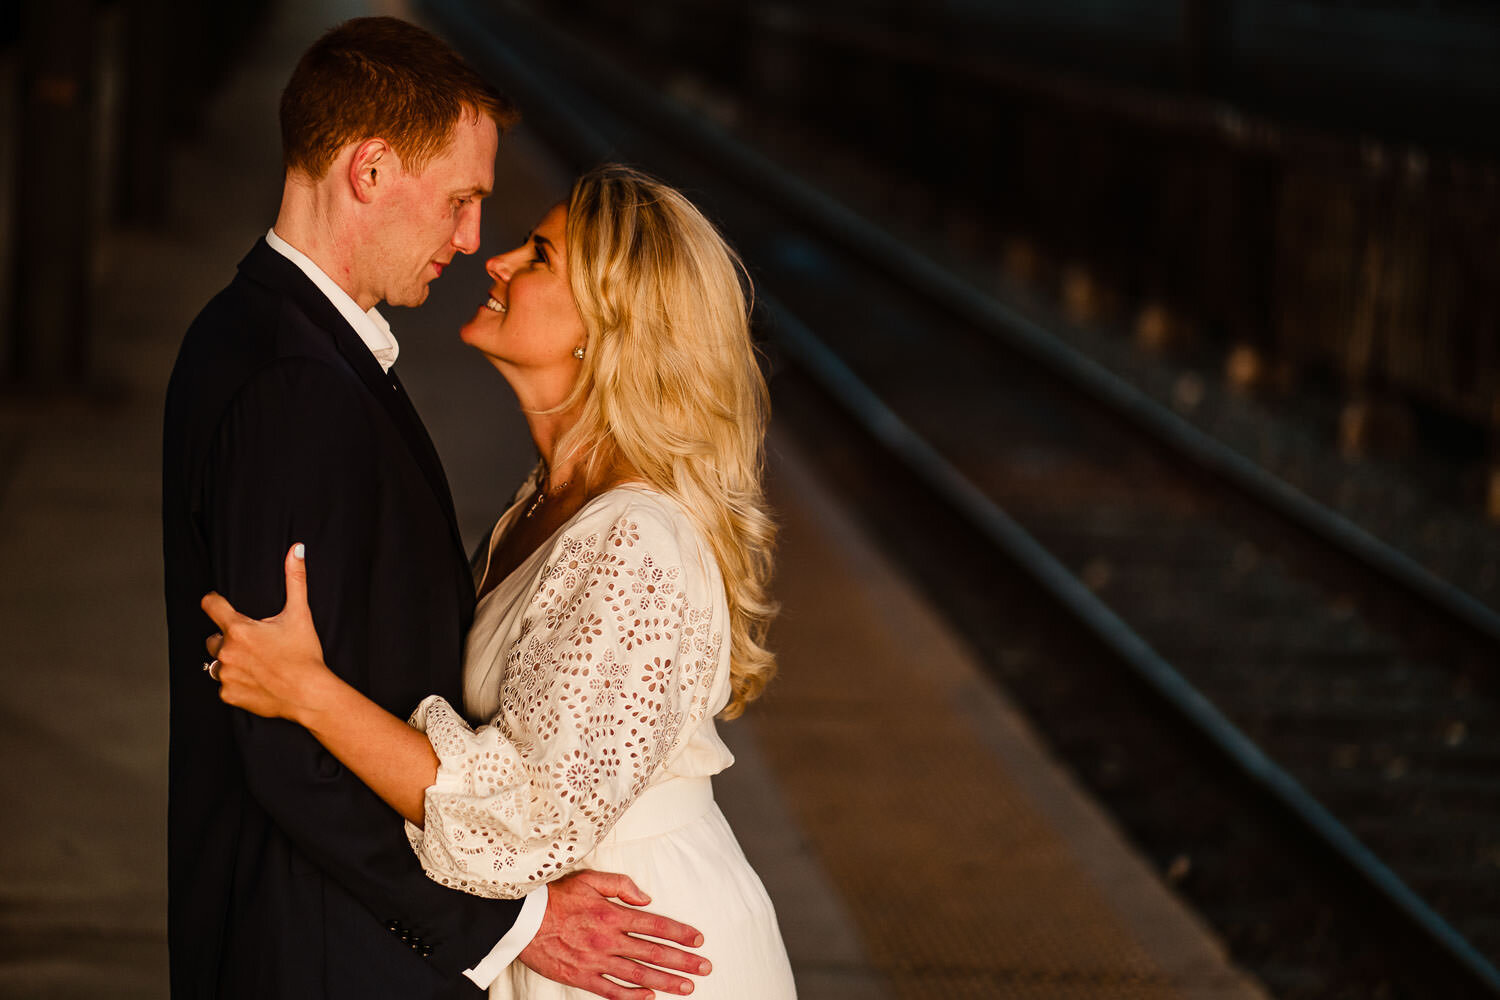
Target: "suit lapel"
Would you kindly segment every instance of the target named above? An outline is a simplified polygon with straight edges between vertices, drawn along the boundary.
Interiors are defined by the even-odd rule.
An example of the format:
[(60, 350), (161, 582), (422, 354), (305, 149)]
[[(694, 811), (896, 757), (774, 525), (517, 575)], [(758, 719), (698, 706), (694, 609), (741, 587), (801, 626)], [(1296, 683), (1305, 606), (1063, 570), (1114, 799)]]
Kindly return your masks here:
[(462, 555), (463, 547), (449, 485), (434, 445), (412, 403), (394, 375), (387, 375), (367, 346), (323, 293), (297, 266), (270, 247), (262, 237), (240, 264), (239, 269), (253, 279), (288, 295), (309, 320), (329, 334), (342, 357), (389, 414), (445, 514), (457, 549)]
[[(386, 377), (393, 403), (387, 408), (401, 413), (396, 422), (405, 429), (407, 441), (446, 512), (455, 542), (462, 552), (464, 546), (458, 527), (451, 491), (439, 456), (414, 406), (393, 369)], [(365, 354), (373, 359), (367, 348)], [(379, 370), (377, 361), (374, 366)]]

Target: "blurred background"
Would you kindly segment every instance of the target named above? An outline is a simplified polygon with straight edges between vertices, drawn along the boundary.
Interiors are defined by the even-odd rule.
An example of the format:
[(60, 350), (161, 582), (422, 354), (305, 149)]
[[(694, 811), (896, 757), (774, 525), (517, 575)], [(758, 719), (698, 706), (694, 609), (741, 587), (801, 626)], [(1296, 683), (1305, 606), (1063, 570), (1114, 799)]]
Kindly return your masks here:
[[(1492, 5), (1474, 0), (961, 0), (916, 5), (878, 0), (775, 3), (663, 0), (632, 6), (562, 0), (538, 8), (607, 54), (867, 212), (981, 277), (1035, 294), (1078, 324), (1112, 329), (1146, 351), (1166, 351), (1239, 388), (1330, 407), (1321, 416), (1345, 454), (1384, 456), (1434, 451), (1455, 463), (1442, 485), (1456, 505), (1500, 519), (1500, 479), (1488, 475), (1500, 371), (1493, 267), (1500, 244), (1496, 114), (1500, 107), (1500, 31)], [(7, 5), (0, 27), (4, 58), (0, 313), (8, 318), (0, 371), (11, 386), (60, 384), (89, 378), (89, 305), (70, 265), (104, 225), (157, 223), (168, 205), (170, 143), (195, 134), (207, 102), (265, 19), (268, 2), (79, 1)], [(1184, 405), (1199, 395), (1191, 378), (1179, 387)]]
[[(161, 952), (158, 832), (165, 716), (157, 628), (154, 414), (179, 331), (273, 217), (279, 191), (273, 99), (302, 46), (340, 18), (376, 12), (426, 18), (521, 102), (527, 121), (505, 175), (516, 197), (487, 224), (486, 249), (504, 249), (566, 188), (567, 175), (607, 151), (682, 182), (724, 226), (765, 295), (762, 323), (786, 454), (805, 449), (843, 481), (852, 516), (884, 546), (917, 523), (963, 518), (942, 500), (903, 509), (884, 467), (850, 441), (817, 436), (836, 420), (802, 400), (800, 356), (776, 335), (802, 317), (910, 426), (1052, 550), (1062, 573), (1127, 621), (1390, 865), (1423, 902), (1403, 910), (1491, 988), (1500, 942), (1500, 747), (1489, 736), (1500, 565), (1500, 11), (1482, 0), (695, 0), (291, 4), (285, 0), (24, 0), (0, 10), (0, 503), (6, 618), (16, 631), (0, 661), (8, 722), (5, 843), (27, 845), (1, 864), (0, 917), (13, 932), (0, 962), (51, 949), (65, 968), (82, 934), (135, 976), (122, 995), (158, 995)], [(1083, 511), (1059, 541), (1044, 517), (1076, 466), (1014, 440), (1013, 405), (1056, 435), (1113, 441), (1030, 391), (1056, 377), (996, 361), (1017, 383), (915, 377), (927, 363), (959, 368), (988, 349), (946, 340), (937, 306), (911, 306), (898, 336), (848, 312), (881, 285), (929, 268), (1089, 372), (1103, 372), (1157, 422), (1211, 439), (1277, 492), (1296, 494), (1412, 571), (1463, 623), (1405, 628), (1415, 598), (1363, 596), (1362, 570), (1325, 570), (1330, 556), (1268, 557), (1308, 527), (1257, 528), (1222, 544), (1234, 587), (1272, 565), (1306, 588), (1283, 600), (1361, 633), (1287, 626), (1327, 659), (1348, 659), (1370, 633), (1399, 632), (1362, 679), (1329, 681), (1333, 695), (1271, 689), (1270, 674), (1307, 684), (1303, 654), (1279, 653), (1241, 671), (1252, 693), (1226, 694), (1166, 647), (1181, 627), (1134, 615), (1129, 596), (1158, 586), (1083, 530), (1120, 535), (1121, 495), (1156, 476), (1155, 458), (1116, 472), (1117, 493), (1085, 480), (1063, 499)], [(943, 590), (941, 547), (980, 543), (915, 535), (907, 552), (886, 552), (978, 662), (986, 683), (1016, 699), (1070, 774), (1116, 813), (1130, 779), (1193, 750), (1134, 749), (1126, 736), (1086, 738), (1057, 726), (1097, 711), (1064, 700), (1030, 663), (1097, 656), (1017, 651), (992, 636), (1061, 612), (964, 608), (965, 595), (1011, 593), (991, 569), (963, 569), (959, 598)], [(1216, 917), (1208, 851), (1117, 818), (1151, 870), (1187, 897), (1271, 996), (1416, 996), (1423, 973), (1394, 971), (1336, 936), (1330, 909), (1292, 964), (1295, 916)], [(530, 461), (529, 446), (489, 381), (451, 343), (407, 380), (437, 438), (453, 477), (466, 537), (479, 537), (501, 491)], [(847, 995), (1012, 995), (984, 964), (907, 957), (820, 844), (819, 789), (790, 781), (797, 752), (767, 749), (769, 781), (788, 798), (798, 841), (851, 912), (851, 960), (879, 970)], [(830, 251), (801, 231), (736, 207), (685, 148), (698, 135), (826, 212), (889, 271), (842, 285)], [(453, 329), (482, 280), (479, 259), (465, 261), (419, 318), (398, 311), (397, 328)], [(1259, 599), (1241, 588), (1195, 611), (1208, 659), (1227, 660), (1250, 626), (1226, 608)], [(97, 772), (99, 760), (124, 769), (103, 795), (126, 812), (55, 805), (35, 790)], [(1040, 467), (1054, 490), (1041, 500), (1005, 492)], [(136, 848), (98, 855), (99, 834), (124, 822)], [(77, 899), (107, 900), (92, 932), (67, 915)], [(59, 683), (58, 672), (82, 660), (113, 679)], [(1313, 750), (1274, 742), (1286, 729), (1330, 734)], [(15, 996), (74, 995), (42, 975)], [(1194, 996), (1178, 975), (1127, 981)], [(921, 422), (970, 428), (972, 439), (947, 439)], [(1323, 783), (1356, 772), (1368, 783), (1351, 793)], [(1221, 518), (1230, 500), (1179, 504)], [(1209, 544), (1182, 536), (1160, 546), (1200, 553)], [(634, 115), (678, 130), (651, 140)], [(1106, 427), (1135, 419), (1092, 403)], [(1429, 686), (1406, 661), (1440, 664)], [(1462, 859), (1459, 871), (1431, 871), (1442, 854)], [(61, 896), (48, 871), (78, 875)], [(1083, 995), (1135, 995), (1116, 983)], [(510, 428), (474, 439), (475, 423)]]

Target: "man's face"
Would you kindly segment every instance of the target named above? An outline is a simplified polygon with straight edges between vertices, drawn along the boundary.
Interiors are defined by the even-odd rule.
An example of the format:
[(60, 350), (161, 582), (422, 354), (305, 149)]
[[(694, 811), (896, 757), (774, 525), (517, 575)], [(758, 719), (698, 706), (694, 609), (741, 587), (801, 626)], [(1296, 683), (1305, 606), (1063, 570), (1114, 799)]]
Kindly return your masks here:
[(364, 255), (364, 271), (375, 298), (397, 306), (418, 306), (427, 299), (429, 283), (439, 275), (456, 253), (472, 253), (478, 249), (480, 234), (480, 200), (492, 190), (499, 133), (492, 119), (482, 114), (477, 117), (461, 116), (449, 145), (416, 176), (398, 168), (389, 178), (393, 186), (382, 200), (378, 226)]

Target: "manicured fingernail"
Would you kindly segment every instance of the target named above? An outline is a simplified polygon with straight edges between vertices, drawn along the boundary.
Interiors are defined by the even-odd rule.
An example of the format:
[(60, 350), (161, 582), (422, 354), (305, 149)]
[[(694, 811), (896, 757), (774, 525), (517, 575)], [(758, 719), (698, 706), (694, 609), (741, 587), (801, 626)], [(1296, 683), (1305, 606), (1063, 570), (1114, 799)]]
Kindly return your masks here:
[(700, 974), (706, 975), (711, 972), (712, 967), (710, 961), (704, 960), (700, 962), (698, 970)]
[(293, 550), (293, 554), (296, 559), (301, 560), (305, 559), (305, 545), (299, 542), (294, 545)]
[(700, 932), (695, 938), (693, 943), (693, 947), (698, 947), (702, 945), (704, 940), (703, 936)]

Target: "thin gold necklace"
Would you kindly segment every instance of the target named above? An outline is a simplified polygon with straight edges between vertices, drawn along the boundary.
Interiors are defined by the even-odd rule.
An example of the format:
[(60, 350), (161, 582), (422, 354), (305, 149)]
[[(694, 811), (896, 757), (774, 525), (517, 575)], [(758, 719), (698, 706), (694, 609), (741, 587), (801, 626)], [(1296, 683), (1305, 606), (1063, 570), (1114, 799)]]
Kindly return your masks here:
[[(537, 494), (523, 515), (523, 519), (529, 519), (549, 495), (549, 488), (548, 477), (544, 475), (537, 488)], [(568, 488), (571, 484), (571, 479), (557, 487), (555, 493), (559, 494)]]

